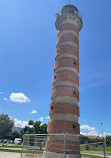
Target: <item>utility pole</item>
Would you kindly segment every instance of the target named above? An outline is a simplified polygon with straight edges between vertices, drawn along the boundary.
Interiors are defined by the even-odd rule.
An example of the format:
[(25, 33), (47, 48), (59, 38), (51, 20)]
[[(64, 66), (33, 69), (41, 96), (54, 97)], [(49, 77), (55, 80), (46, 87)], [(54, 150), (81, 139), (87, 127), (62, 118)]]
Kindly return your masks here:
[(101, 128), (102, 132), (103, 142), (104, 154), (104, 158), (107, 158), (107, 154), (106, 145), (106, 140), (104, 136), (103, 135), (103, 123), (101, 121)]

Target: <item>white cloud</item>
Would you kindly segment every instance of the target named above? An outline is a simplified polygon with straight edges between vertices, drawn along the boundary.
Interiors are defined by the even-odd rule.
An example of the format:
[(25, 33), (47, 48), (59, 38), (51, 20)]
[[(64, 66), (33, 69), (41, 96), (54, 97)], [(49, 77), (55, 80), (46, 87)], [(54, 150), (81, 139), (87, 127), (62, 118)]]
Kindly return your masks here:
[(41, 117), (37, 120), (43, 122), (45, 118), (46, 119), (49, 120), (50, 118), (50, 116), (46, 117)]
[(24, 121), (16, 119), (14, 119), (14, 123), (15, 121), (14, 125), (15, 127), (19, 127), (24, 128), (26, 126), (28, 126), (28, 121)]
[[(106, 137), (104, 136), (110, 135), (111, 137), (111, 133), (105, 132), (103, 132), (103, 136)], [(102, 137), (102, 134), (98, 135), (101, 137)]]
[(99, 135), (99, 133), (96, 129), (95, 127), (91, 127), (88, 125), (82, 125), (80, 126), (81, 132), (81, 134), (89, 136), (89, 135), (93, 136), (91, 135)]
[(44, 121), (44, 117), (41, 117), (37, 120), (40, 121), (42, 121), (40, 122)]
[(50, 116), (46, 117), (43, 118), (49, 120), (50, 118)]
[(31, 110), (33, 111), (30, 113), (35, 114), (38, 112), (36, 110)]
[(84, 130), (93, 131), (95, 130), (95, 127), (91, 127), (88, 125), (82, 125), (81, 124), (80, 129)]
[(2, 98), (6, 101), (8, 101), (8, 99), (6, 98)]
[[(80, 134), (87, 136), (98, 136), (102, 137), (102, 135), (100, 131), (96, 131), (98, 130), (94, 127), (92, 127), (88, 125), (81, 125), (80, 127), (81, 131)], [(111, 133), (105, 131), (104, 133), (103, 131), (103, 135), (104, 137), (108, 135), (111, 135)]]
[(14, 92), (10, 94), (10, 99), (12, 102), (25, 103), (30, 102), (30, 99), (26, 96), (24, 95), (26, 94), (20, 93), (14, 93)]
[(0, 92), (0, 94), (3, 94), (3, 92)]

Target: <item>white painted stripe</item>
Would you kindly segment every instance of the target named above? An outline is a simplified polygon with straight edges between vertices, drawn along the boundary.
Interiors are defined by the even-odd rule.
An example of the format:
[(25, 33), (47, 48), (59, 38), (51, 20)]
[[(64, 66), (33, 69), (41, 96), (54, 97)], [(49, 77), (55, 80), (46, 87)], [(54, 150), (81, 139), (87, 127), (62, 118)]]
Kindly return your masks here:
[[(50, 121), (70, 121), (78, 123), (78, 116), (73, 114), (64, 114), (54, 113), (56, 114), (51, 114), (50, 117)], [(64, 108), (65, 108), (65, 107), (64, 106)]]
[(69, 54), (61, 54), (57, 56), (56, 55), (56, 60), (62, 58), (66, 57), (71, 58), (78, 60), (77, 56)]
[(65, 34), (70, 34), (68, 33), (73, 34), (78, 37), (78, 35), (75, 31), (69, 30), (65, 30), (59, 33), (59, 37), (63, 36)]
[(56, 97), (52, 98), (52, 103), (56, 103), (54, 104), (59, 103), (66, 103), (78, 105), (78, 99), (73, 97), (66, 96), (62, 96), (60, 97)]
[(57, 45), (57, 47), (64, 45), (68, 45), (75, 46), (77, 49), (78, 47), (78, 45), (74, 43), (69, 41), (64, 41), (66, 42), (63, 42)]
[(76, 73), (78, 76), (78, 72), (77, 69), (76, 69), (72, 67), (61, 67), (56, 69), (55, 68), (55, 73), (62, 71), (70, 71)]
[(74, 25), (78, 27), (78, 23), (76, 21), (69, 19), (65, 20), (60, 24), (64, 24), (69, 23)]
[(53, 85), (54, 87), (61, 86), (71, 86), (77, 88), (79, 87), (77, 83), (72, 82), (68, 81), (57, 81), (59, 82), (55, 82)]
[[(61, 153), (49, 152), (44, 151), (43, 154), (43, 158), (64, 158), (64, 154)], [(81, 154), (68, 154), (69, 158), (81, 158)]]
[[(57, 142), (57, 140), (61, 141), (64, 140), (64, 135), (59, 135), (59, 132), (58, 135), (53, 135), (53, 133), (51, 133), (52, 135), (49, 134), (48, 137), (49, 142), (50, 140), (55, 141), (56, 140)], [(75, 135), (66, 135), (66, 141), (79, 142), (79, 137)], [(55, 134), (55, 133), (54, 132), (54, 134)], [(62, 134), (63, 134), (63, 133), (62, 132)], [(64, 134), (65, 134), (65, 133), (64, 132)]]

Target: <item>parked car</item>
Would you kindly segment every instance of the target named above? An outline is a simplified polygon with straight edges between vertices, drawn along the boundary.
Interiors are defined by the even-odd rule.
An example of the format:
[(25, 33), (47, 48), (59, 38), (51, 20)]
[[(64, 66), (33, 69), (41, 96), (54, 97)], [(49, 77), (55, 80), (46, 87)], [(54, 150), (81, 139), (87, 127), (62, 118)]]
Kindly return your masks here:
[(14, 144), (18, 144), (16, 145), (21, 144), (21, 138), (15, 138), (14, 143)]

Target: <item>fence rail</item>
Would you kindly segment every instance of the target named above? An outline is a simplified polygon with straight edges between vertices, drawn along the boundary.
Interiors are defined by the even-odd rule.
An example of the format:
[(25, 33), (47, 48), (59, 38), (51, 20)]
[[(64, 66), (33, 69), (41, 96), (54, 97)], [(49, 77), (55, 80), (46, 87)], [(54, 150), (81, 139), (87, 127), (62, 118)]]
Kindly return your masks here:
[(85, 144), (80, 144), (79, 137), (79, 135), (67, 134), (25, 134), (23, 138), (23, 144), (22, 149), (21, 158), (31, 158), (29, 157), (36, 158), (36, 157), (38, 158), (38, 154), (43, 154), (43, 151), (45, 151), (49, 152), (51, 147), (51, 151), (54, 152), (54, 151), (58, 153), (62, 153), (63, 154), (63, 158), (67, 158), (69, 154), (79, 154), (79, 151), (81, 151), (81, 154), (85, 157), (87, 157), (87, 155), (97, 156), (107, 158), (107, 153), (109, 157), (111, 154), (111, 148), (108, 148), (108, 154), (106, 151), (106, 146), (105, 137), (102, 142), (91, 143), (85, 142)]

